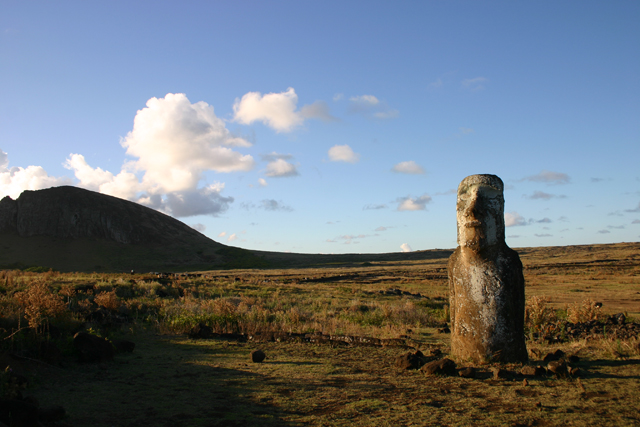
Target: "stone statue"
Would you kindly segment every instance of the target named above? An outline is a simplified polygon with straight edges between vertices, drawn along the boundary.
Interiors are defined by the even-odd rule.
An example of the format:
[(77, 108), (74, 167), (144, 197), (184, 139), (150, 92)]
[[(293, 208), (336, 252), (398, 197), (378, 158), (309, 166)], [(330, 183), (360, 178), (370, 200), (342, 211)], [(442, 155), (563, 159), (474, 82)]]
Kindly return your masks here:
[(457, 231), (458, 247), (450, 257), (448, 266), (450, 299), (451, 333), (451, 353), (454, 358), (479, 363), (491, 361), (512, 362), (524, 362), (528, 360), (524, 332), (524, 316), (525, 302), (523, 268), (517, 253), (505, 244), (503, 181), (496, 175), (482, 174), (468, 176), (459, 185), (457, 199)]

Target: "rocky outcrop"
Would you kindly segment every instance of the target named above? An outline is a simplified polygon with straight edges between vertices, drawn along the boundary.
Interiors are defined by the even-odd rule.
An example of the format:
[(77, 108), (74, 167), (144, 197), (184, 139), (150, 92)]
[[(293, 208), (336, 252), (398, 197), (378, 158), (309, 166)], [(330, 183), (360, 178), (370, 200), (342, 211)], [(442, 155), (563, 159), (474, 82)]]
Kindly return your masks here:
[(15, 201), (7, 196), (0, 201), (0, 233), (14, 232), (23, 237), (44, 236), (75, 239), (80, 238), (104, 239), (126, 244), (175, 242), (186, 238), (207, 238), (192, 228), (173, 218), (154, 210), (126, 200), (71, 186), (63, 186), (34, 191), (24, 191)]

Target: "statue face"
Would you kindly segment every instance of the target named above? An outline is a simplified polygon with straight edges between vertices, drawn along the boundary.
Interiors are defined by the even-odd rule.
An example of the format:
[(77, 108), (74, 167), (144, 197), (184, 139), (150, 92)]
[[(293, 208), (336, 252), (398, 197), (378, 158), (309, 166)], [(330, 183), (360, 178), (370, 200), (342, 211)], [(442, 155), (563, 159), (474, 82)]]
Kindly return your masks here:
[(457, 206), (458, 240), (458, 244), (475, 250), (496, 244), (504, 240), (504, 201), (502, 191), (485, 183), (479, 182), (465, 184), (464, 180), (458, 191)]

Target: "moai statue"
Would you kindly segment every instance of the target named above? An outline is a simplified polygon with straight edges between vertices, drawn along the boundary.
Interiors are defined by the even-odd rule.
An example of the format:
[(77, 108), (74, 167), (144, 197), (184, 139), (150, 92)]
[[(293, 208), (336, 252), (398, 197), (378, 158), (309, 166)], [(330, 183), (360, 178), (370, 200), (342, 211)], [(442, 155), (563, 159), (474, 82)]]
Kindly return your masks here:
[(491, 361), (512, 362), (523, 362), (528, 360), (524, 332), (524, 314), (525, 304), (524, 281), (522, 264), (517, 253), (506, 245), (505, 238), (503, 183), (498, 176), (486, 174), (468, 176), (459, 185), (457, 199), (457, 231), (458, 247), (450, 257), (448, 266), (450, 299), (451, 333), (451, 353), (454, 358), (479, 363)]

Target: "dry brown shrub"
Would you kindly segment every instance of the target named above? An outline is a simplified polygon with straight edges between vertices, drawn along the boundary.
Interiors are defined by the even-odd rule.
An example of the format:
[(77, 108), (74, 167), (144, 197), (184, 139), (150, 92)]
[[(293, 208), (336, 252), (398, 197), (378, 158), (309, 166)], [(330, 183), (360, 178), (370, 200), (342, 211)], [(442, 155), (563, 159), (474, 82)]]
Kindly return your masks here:
[(567, 320), (572, 323), (587, 322), (593, 320), (598, 320), (601, 315), (600, 309), (593, 300), (589, 299), (585, 299), (580, 303), (573, 303), (567, 307)]
[(533, 296), (526, 301), (525, 310), (525, 325), (531, 332), (538, 333), (544, 332), (549, 326), (554, 325), (558, 319), (555, 310), (547, 305), (550, 301), (549, 297)]
[(120, 299), (117, 297), (115, 288), (108, 292), (102, 292), (95, 296), (94, 301), (97, 305), (105, 308), (112, 311), (116, 311), (120, 308), (121, 304)]
[(56, 294), (52, 293), (46, 283), (42, 282), (33, 282), (26, 291), (16, 293), (14, 297), (24, 309), (24, 313), (30, 327), (38, 332), (42, 332), (48, 325), (50, 320), (65, 313), (67, 308), (61, 296)]

